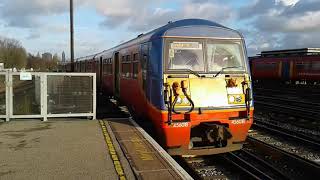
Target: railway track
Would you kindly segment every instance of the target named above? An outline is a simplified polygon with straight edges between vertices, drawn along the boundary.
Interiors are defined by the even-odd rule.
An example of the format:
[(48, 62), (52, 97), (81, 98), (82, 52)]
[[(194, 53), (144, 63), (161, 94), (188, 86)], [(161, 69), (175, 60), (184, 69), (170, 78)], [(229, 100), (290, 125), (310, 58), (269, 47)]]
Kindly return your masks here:
[(242, 171), (248, 175), (248, 178), (253, 179), (287, 179), (287, 177), (280, 171), (279, 171), (274, 167), (265, 161), (261, 158), (248, 151), (243, 149), (243, 150), (236, 152), (232, 152), (225, 155), (224, 154), (224, 158), (235, 166), (242, 170)]
[(303, 100), (305, 101), (297, 100), (293, 99), (289, 97), (287, 98), (281, 97), (269, 96), (255, 95), (255, 99), (258, 100), (262, 100), (272, 102), (277, 102), (290, 104), (290, 106), (294, 106), (303, 107), (307, 109), (307, 108), (312, 109), (320, 109), (320, 105), (319, 103), (315, 103), (311, 101), (309, 101)]
[[(281, 86), (259, 85), (254, 85), (254, 89), (257, 91), (262, 92), (270, 92), (278, 94), (283, 94), (284, 92), (287, 94), (291, 94), (304, 95), (313, 94), (320, 95), (320, 86), (299, 86), (295, 85), (291, 86)], [(304, 94), (307, 92), (309, 94)]]
[(267, 102), (260, 100), (255, 100), (255, 104), (258, 110), (261, 108), (261, 110), (266, 111), (278, 113), (286, 114), (290, 116), (294, 116), (309, 120), (314, 121), (318, 120), (318, 118), (316, 118), (320, 116), (320, 111), (317, 111), (305, 108), (298, 107), (294, 106), (291, 106), (287, 104), (282, 103), (282, 104), (271, 102)]
[(273, 87), (267, 88), (263, 87), (254, 87), (254, 91), (255, 95), (268, 96), (275, 96), (284, 97), (288, 96), (288, 97), (297, 99), (303, 101), (310, 100), (308, 101), (315, 102), (320, 102), (320, 91), (319, 87), (318, 89), (309, 90), (313, 88), (310, 87), (309, 89), (305, 88), (301, 89), (302, 88), (293, 88), (295, 87), (289, 88), (282, 88), (276, 89)]
[(320, 165), (317, 163), (287, 152), (279, 148), (266, 143), (253, 137), (248, 137), (248, 145), (244, 149), (250, 152), (256, 156), (263, 159), (267, 163), (283, 173), (287, 179), (314, 179), (314, 177), (318, 177), (320, 174)]
[(307, 145), (315, 149), (320, 149), (320, 132), (316, 131), (311, 131), (306, 129), (294, 127), (290, 125), (283, 123), (279, 123), (278, 121), (272, 120), (266, 120), (259, 118), (255, 118), (255, 120), (253, 126), (256, 129), (267, 131), (273, 134), (277, 134), (279, 136), (286, 137), (284, 138), (289, 138), (304, 145)]
[[(231, 179), (229, 174), (226, 174), (226, 170), (222, 167), (218, 165), (221, 160), (221, 159), (218, 158), (214, 156), (203, 156), (199, 157), (179, 157), (178, 161), (189, 173), (194, 179), (220, 179), (224, 180), (227, 179)], [(218, 163), (214, 163), (217, 162), (219, 162)]]
[(183, 158), (185, 167), (192, 175), (194, 179), (205, 179), (203, 180), (212, 179), (271, 179), (275, 179), (278, 177), (282, 177), (282, 179), (285, 179), (283, 175), (275, 169), (268, 165), (261, 159), (244, 150), (228, 153), (221, 155), (203, 156), (199, 157), (187, 158)]
[(220, 155), (182, 158), (186, 164), (185, 166), (195, 179), (268, 179), (311, 179), (320, 175), (320, 164), (317, 163), (287, 152), (278, 147), (273, 146), (269, 144), (252, 137), (248, 137), (248, 144), (241, 150)]
[(320, 122), (316, 120), (312, 119), (303, 118), (299, 117), (295, 117), (287, 114), (265, 110), (261, 109), (261, 107), (257, 107), (254, 117), (258, 120), (261, 119), (261, 121), (270, 121), (271, 123), (284, 125), (294, 129), (297, 131), (305, 131), (305, 133), (310, 134), (319, 134), (320, 132)]
[(250, 137), (260, 141), (264, 142), (269, 145), (280, 149), (286, 152), (291, 154), (316, 163), (320, 165), (320, 154), (317, 147), (313, 145), (308, 144), (304, 144), (300, 142), (293, 138), (288, 138), (285, 136), (280, 136), (277, 134), (273, 134), (272, 132), (258, 129), (254, 129), (250, 131), (249, 137)]

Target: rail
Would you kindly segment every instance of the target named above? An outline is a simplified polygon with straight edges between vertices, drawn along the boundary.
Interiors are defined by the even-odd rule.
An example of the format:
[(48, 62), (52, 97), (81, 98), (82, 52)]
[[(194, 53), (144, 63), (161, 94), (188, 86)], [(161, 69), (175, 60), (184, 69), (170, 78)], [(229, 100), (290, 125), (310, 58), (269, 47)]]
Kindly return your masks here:
[(253, 127), (260, 129), (266, 130), (275, 134), (277, 134), (284, 137), (294, 139), (295, 141), (303, 143), (303, 144), (311, 146), (315, 148), (316, 149), (320, 149), (320, 136), (307, 134), (304, 134), (291, 129), (284, 128), (281, 126), (274, 124), (277, 123), (273, 121), (274, 123), (266, 121), (262, 121), (261, 119), (257, 118), (255, 118), (255, 122), (253, 125)]
[(320, 165), (315, 162), (311, 161), (305, 159), (287, 152), (276, 147), (270, 145), (266, 143), (251, 137), (247, 138), (249, 145), (247, 148), (251, 149), (254, 154), (259, 157), (265, 159), (263, 160), (275, 167), (279, 170), (283, 172), (288, 179), (313, 179), (320, 176)]

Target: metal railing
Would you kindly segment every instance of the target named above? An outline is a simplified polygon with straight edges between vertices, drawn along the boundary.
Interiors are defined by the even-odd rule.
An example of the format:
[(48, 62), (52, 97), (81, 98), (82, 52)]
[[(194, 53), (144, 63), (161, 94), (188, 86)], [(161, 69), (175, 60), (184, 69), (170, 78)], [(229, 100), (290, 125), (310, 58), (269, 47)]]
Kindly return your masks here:
[(0, 72), (0, 118), (8, 120), (13, 119), (24, 118), (42, 118), (46, 122), (48, 118), (61, 117), (92, 117), (92, 120), (96, 118), (96, 73), (54, 73), (32, 72)]

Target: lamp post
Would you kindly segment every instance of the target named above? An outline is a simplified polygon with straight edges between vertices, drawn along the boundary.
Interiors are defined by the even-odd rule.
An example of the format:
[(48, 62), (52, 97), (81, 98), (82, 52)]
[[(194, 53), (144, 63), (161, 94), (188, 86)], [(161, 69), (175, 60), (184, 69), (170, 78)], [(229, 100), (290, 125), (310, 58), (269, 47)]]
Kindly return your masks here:
[(73, 18), (73, 0), (70, 0), (70, 46), (71, 62), (71, 72), (75, 71), (74, 70), (74, 33)]

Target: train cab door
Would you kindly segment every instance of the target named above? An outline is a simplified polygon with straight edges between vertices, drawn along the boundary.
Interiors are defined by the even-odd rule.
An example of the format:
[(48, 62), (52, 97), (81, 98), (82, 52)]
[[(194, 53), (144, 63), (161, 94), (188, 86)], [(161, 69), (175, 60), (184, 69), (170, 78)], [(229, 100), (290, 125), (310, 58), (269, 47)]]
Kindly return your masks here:
[(114, 56), (114, 93), (115, 97), (119, 98), (120, 96), (120, 63), (119, 52), (116, 52)]
[(149, 95), (148, 86), (151, 84), (148, 81), (148, 73), (149, 55), (149, 44), (147, 43), (141, 45), (141, 61), (142, 79), (142, 89), (143, 89), (145, 94), (148, 100), (150, 97), (150, 93)]

